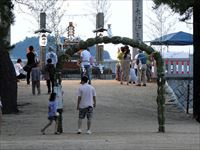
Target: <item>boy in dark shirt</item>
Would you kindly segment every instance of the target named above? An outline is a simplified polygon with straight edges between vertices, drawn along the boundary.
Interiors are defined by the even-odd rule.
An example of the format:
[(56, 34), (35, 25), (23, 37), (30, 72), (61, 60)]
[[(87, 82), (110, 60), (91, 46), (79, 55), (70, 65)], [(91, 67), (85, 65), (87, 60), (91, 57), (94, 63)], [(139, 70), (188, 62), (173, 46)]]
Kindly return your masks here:
[(45, 78), (47, 85), (49, 95), (52, 91), (53, 93), (53, 89), (55, 80), (54, 78), (56, 70), (53, 64), (52, 65), (52, 60), (51, 59), (47, 59), (47, 64), (45, 66)]

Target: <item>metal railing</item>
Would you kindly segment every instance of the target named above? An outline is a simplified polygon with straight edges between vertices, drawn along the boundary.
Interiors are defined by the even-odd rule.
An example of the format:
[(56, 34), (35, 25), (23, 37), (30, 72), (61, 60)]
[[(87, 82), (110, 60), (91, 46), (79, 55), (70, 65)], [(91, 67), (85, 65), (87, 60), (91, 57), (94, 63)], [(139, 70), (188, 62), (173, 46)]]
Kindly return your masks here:
[(189, 58), (165, 58), (164, 61), (164, 66), (165, 74), (166, 78), (181, 77), (179, 78), (184, 77), (184, 78), (191, 77), (189, 78), (193, 77), (193, 58), (191, 54)]

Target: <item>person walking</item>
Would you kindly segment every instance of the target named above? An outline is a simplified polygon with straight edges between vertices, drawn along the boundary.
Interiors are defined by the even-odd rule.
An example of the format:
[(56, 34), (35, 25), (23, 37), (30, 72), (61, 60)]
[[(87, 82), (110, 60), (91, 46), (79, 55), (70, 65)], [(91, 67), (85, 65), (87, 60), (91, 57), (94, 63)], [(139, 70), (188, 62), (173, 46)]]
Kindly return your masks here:
[(63, 124), (62, 126), (63, 119), (62, 115), (63, 109), (63, 98), (64, 90), (63, 92), (61, 84), (57, 83), (56, 84), (54, 87), (54, 92), (56, 93), (57, 109), (57, 113), (59, 114), (57, 120), (57, 132), (59, 133), (63, 133)]
[(22, 61), (20, 58), (16, 61), (18, 62), (14, 64), (15, 72), (16, 72), (16, 76), (19, 82), (19, 79), (23, 79), (27, 77), (25, 76), (27, 75), (23, 74), (23, 70), (24, 72), (22, 65)]
[(136, 87), (137, 86), (141, 86), (141, 82), (143, 82), (143, 86), (146, 86), (147, 79), (146, 74), (147, 67), (146, 62), (147, 64), (147, 58), (145, 54), (140, 50), (139, 51), (139, 52), (137, 60), (137, 67), (138, 65), (137, 71), (138, 69), (137, 77), (138, 79)]
[(44, 68), (45, 72), (44, 77), (45, 78), (48, 90), (48, 94), (51, 94), (49, 93), (53, 92), (54, 84), (55, 80), (55, 76), (56, 70), (54, 64), (52, 64), (52, 59), (48, 58), (50, 59), (47, 59), (47, 64), (45, 66), (45, 70)]
[(40, 80), (41, 72), (39, 67), (39, 63), (36, 63), (35, 67), (34, 65), (31, 72), (32, 86), (32, 94), (35, 95), (35, 90), (37, 87), (38, 95), (42, 94), (41, 93), (40, 84)]
[(27, 58), (27, 65), (31, 67), (29, 68), (31, 69), (27, 70), (27, 74), (26, 78), (28, 86), (30, 83), (30, 75), (32, 68), (36, 63), (37, 59), (35, 58), (37, 57), (35, 53), (34, 52), (34, 48), (31, 44), (28, 49), (28, 52), (26, 56)]
[(81, 79), (81, 84), (78, 90), (77, 111), (78, 110), (79, 110), (78, 125), (78, 130), (77, 134), (81, 134), (82, 132), (82, 121), (87, 115), (87, 134), (91, 134), (91, 124), (93, 113), (93, 108), (96, 107), (96, 92), (95, 88), (87, 83), (88, 82), (88, 78), (87, 76), (83, 76)]
[(89, 76), (88, 77), (89, 82), (87, 83), (91, 84), (91, 67), (90, 63), (91, 55), (88, 48), (83, 50), (82, 50), (80, 54), (81, 60), (81, 67), (82, 69), (81, 78), (85, 75)]
[(49, 122), (48, 124), (44, 126), (45, 127), (41, 129), (41, 133), (44, 134), (45, 134), (45, 130), (54, 122), (55, 122), (55, 125), (54, 134), (58, 134), (57, 129), (57, 106), (56, 97), (56, 93), (51, 93), (49, 100), (48, 107), (48, 118)]

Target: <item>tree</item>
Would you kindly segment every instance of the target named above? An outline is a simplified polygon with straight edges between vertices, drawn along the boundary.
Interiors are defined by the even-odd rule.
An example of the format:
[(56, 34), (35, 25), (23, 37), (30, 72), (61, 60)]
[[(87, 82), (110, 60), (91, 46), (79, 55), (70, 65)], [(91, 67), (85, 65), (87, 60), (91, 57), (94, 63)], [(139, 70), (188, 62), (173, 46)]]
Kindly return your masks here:
[(200, 47), (200, 14), (200, 1), (198, 0), (189, 0), (191, 1), (185, 0), (153, 0), (156, 5), (156, 9), (159, 5), (164, 4), (166, 4), (170, 6), (171, 7), (173, 11), (177, 12), (184, 17), (180, 19), (183, 21), (184, 21), (188, 19), (193, 15), (193, 44), (194, 48), (193, 59), (194, 60), (193, 69), (193, 116), (199, 123), (200, 121), (200, 80), (199, 75), (200, 77), (200, 62), (199, 64), (200, 56), (200, 51), (199, 53)]
[[(64, 0), (50, 0), (52, 1), (46, 0), (41, 1), (35, 0), (31, 0), (33, 1), (27, 0), (14, 0), (15, 2), (15, 6), (18, 6), (19, 10), (24, 13), (28, 14), (34, 18), (39, 25), (40, 20), (38, 19), (40, 18), (39, 16), (41, 12), (45, 12), (46, 13), (46, 17), (47, 29), (50, 29), (52, 33), (52, 35), (54, 35), (54, 41), (57, 45), (57, 43), (60, 37), (60, 35), (64, 34), (67, 30), (67, 29), (62, 28), (61, 24), (63, 20), (63, 16), (65, 15), (66, 10), (64, 10)], [(27, 8), (26, 10), (23, 9), (25, 5), (26, 9)], [(50, 42), (52, 42), (51, 40)]]
[[(164, 5), (163, 4), (159, 6), (158, 9), (150, 8), (149, 8), (153, 13), (154, 14), (150, 15), (145, 16), (148, 18), (149, 22), (150, 23), (146, 24), (145, 25), (147, 32), (144, 33), (148, 34), (149, 38), (152, 40), (158, 37), (162, 37), (164, 35), (168, 34), (169, 32), (174, 30), (174, 26), (176, 23), (176, 19), (174, 18), (175, 14), (169, 7), (170, 6)], [(159, 49), (162, 53), (162, 46), (163, 45), (159, 46)]]
[(110, 13), (110, 7), (111, 5), (110, 0), (90, 0), (92, 1), (88, 3), (88, 8), (87, 12), (88, 11), (92, 14), (94, 14), (93, 18), (91, 18), (91, 19), (95, 26), (96, 28), (96, 15), (99, 13), (103, 13), (104, 15), (104, 23), (107, 23), (109, 18), (111, 14)]
[(9, 55), (9, 50), (13, 47), (10, 47), (9, 32), (10, 34), (10, 25), (14, 22), (13, 7), (11, 0), (1, 0), (0, 3), (0, 46), (1, 44), (0, 51), (0, 94), (2, 98), (3, 110), (2, 108), (3, 113), (14, 113), (18, 112), (17, 101), (17, 82), (16, 77), (15, 70)]

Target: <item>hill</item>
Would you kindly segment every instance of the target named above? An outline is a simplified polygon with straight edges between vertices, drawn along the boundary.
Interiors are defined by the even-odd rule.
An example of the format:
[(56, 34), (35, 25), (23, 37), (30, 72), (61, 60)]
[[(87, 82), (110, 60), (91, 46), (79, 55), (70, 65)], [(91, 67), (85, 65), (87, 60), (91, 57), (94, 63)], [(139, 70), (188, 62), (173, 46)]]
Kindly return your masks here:
[[(16, 59), (20, 58), (22, 59), (26, 59), (26, 50), (29, 45), (33, 45), (37, 53), (39, 54), (40, 47), (39, 44), (39, 38), (37, 37), (32, 37), (28, 38), (28, 37), (22, 41), (19, 42), (15, 44), (15, 46), (10, 52), (10, 56), (12, 59)], [(90, 51), (93, 57), (94, 55), (94, 58), (96, 54), (96, 50), (95, 46), (91, 46), (93, 47), (90, 47)], [(104, 59), (111, 59), (110, 55), (108, 51), (104, 50)], [(57, 46), (53, 43), (55, 42), (48, 42), (47, 46), (47, 50), (45, 51), (48, 51), (48, 47), (51, 46), (55, 48)], [(52, 38), (54, 37), (48, 37), (48, 41), (52, 41)], [(63, 37), (62, 40), (64, 39)]]

